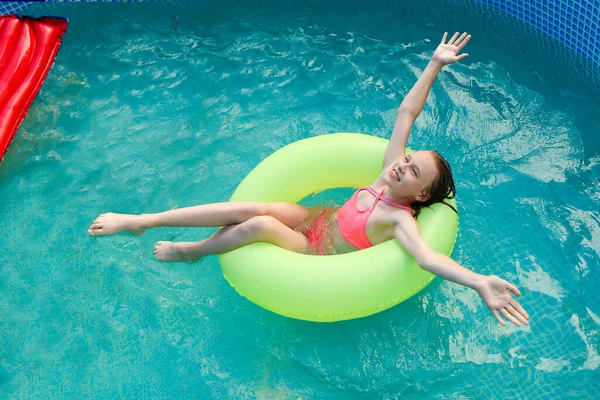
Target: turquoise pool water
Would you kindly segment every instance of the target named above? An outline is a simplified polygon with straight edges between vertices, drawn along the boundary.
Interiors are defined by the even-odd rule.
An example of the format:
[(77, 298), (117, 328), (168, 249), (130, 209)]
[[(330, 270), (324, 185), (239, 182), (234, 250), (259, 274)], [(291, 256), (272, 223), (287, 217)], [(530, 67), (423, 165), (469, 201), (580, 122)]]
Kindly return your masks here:
[[(463, 3), (430, 2), (422, 7), (411, 1), (401, 8), (380, 6), (309, 9), (302, 7), (188, 7), (147, 4), (66, 4), (53, 6), (53, 13), (71, 18), (70, 29), (50, 74), (0, 167), (0, 339), (0, 398), (196, 398), (338, 399), (359, 398), (593, 398), (599, 396), (600, 254), (600, 102), (590, 83), (569, 79), (569, 52), (530, 33), (510, 30), (487, 15), (467, 15)], [(343, 130), (389, 136), (397, 107), (424, 66), (444, 30), (467, 30), (473, 34), (466, 62), (446, 69), (438, 79), (408, 144), (413, 148), (435, 148), (450, 160), (457, 182), (461, 224), (453, 259), (483, 274), (497, 274), (515, 283), (524, 292), (522, 303), (532, 316), (530, 328), (500, 327), (474, 292), (438, 279), (419, 294), (388, 311), (367, 318), (332, 324), (316, 324), (284, 318), (266, 311), (239, 297), (223, 278), (215, 256), (194, 265), (157, 263), (151, 250), (157, 240), (199, 240), (208, 237), (210, 230), (156, 229), (138, 238), (123, 235), (99, 239), (88, 236), (85, 229), (100, 212), (143, 213), (228, 199), (241, 179), (272, 151), (299, 139)], [(342, 200), (351, 191), (337, 190), (306, 201)], [(171, 32), (171, 15), (180, 16), (178, 32)], [(551, 59), (537, 48), (556, 48)], [(44, 9), (32, 7), (29, 14), (45, 15)]]

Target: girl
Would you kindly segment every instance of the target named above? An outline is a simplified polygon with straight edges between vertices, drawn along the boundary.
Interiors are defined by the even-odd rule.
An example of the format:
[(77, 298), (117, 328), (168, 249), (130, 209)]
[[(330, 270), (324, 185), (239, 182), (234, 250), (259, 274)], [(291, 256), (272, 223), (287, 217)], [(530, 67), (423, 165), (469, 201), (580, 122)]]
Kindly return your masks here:
[(434, 80), (442, 67), (465, 58), (468, 54), (458, 55), (472, 36), (456, 32), (446, 44), (446, 32), (426, 68), (399, 108), (391, 139), (385, 153), (382, 172), (372, 185), (359, 190), (340, 208), (308, 208), (292, 203), (223, 202), (172, 210), (156, 214), (131, 215), (110, 213), (100, 215), (91, 225), (88, 231), (93, 236), (111, 235), (124, 231), (138, 236), (153, 227), (224, 227), (207, 239), (199, 242), (158, 242), (154, 250), (155, 257), (163, 261), (179, 261), (194, 260), (204, 256), (224, 253), (254, 242), (268, 242), (295, 252), (339, 253), (364, 249), (394, 238), (411, 254), (422, 268), (443, 278), (476, 290), (495, 317), (502, 325), (506, 324), (500, 314), (517, 326), (528, 323), (529, 315), (510, 294), (522, 295), (515, 286), (496, 276), (479, 275), (461, 266), (448, 257), (433, 251), (421, 237), (415, 218), (422, 208), (455, 196), (455, 189), (449, 163), (436, 151), (418, 151), (405, 156), (405, 148), (412, 125), (422, 110)]

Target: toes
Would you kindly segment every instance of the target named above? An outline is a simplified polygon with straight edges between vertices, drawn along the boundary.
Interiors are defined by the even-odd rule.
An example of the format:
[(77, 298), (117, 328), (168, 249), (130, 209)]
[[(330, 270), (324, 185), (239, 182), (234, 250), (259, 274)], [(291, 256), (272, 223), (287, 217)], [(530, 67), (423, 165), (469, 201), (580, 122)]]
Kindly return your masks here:
[(103, 216), (101, 215), (95, 219), (91, 224), (90, 226), (92, 227), (102, 222), (103, 219), (101, 217)]
[(95, 220), (94, 222), (99, 222), (104, 220), (109, 214), (100, 214)]
[(98, 223), (94, 223), (89, 227), (88, 232), (89, 234), (94, 236), (100, 233), (103, 227), (103, 225)]

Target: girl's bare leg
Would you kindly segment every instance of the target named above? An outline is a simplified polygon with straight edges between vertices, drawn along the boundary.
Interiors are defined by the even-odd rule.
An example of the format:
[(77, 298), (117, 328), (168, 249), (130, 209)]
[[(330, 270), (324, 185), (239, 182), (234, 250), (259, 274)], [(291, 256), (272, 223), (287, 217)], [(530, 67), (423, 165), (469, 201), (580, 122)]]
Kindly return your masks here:
[(268, 216), (256, 216), (238, 224), (228, 226), (218, 231), (208, 239), (198, 242), (158, 242), (154, 250), (156, 258), (163, 261), (184, 261), (195, 260), (204, 256), (224, 253), (238, 248), (247, 244), (258, 242), (268, 242), (294, 252), (302, 252), (306, 249), (308, 242), (304, 235), (287, 226), (274, 217)]
[(89, 235), (97, 236), (110, 235), (122, 232), (140, 235), (150, 228), (159, 227), (208, 227), (225, 226), (239, 224), (257, 216), (269, 216), (275, 218), (285, 225), (292, 228), (299, 224), (308, 214), (307, 208), (297, 204), (282, 202), (269, 203), (253, 202), (222, 202), (171, 210), (155, 214), (143, 214), (139, 215), (110, 213), (102, 214), (93, 222), (88, 230)]

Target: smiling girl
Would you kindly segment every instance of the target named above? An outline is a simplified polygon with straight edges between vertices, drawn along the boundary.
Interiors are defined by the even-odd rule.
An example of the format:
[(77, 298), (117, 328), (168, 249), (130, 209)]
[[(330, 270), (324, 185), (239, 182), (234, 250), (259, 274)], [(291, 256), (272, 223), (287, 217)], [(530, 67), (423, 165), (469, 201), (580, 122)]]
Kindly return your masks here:
[(371, 185), (359, 189), (342, 207), (310, 208), (292, 203), (223, 202), (172, 210), (160, 213), (136, 215), (108, 213), (100, 215), (91, 225), (88, 231), (93, 236), (111, 235), (124, 231), (138, 236), (153, 227), (224, 227), (207, 239), (197, 242), (158, 242), (154, 250), (157, 259), (170, 262), (194, 260), (204, 256), (224, 253), (254, 242), (268, 242), (291, 251), (325, 255), (360, 250), (395, 238), (405, 250), (412, 255), (422, 268), (438, 276), (476, 290), (498, 321), (505, 326), (502, 315), (515, 325), (528, 324), (529, 315), (511, 295), (522, 295), (515, 286), (496, 276), (486, 276), (475, 273), (461, 266), (447, 256), (433, 251), (421, 237), (416, 219), (421, 209), (454, 197), (455, 188), (449, 163), (437, 151), (419, 151), (406, 155), (406, 145), (411, 127), (422, 110), (434, 80), (443, 67), (466, 58), (468, 54), (457, 55), (466, 45), (472, 36), (456, 32), (448, 42), (445, 34), (426, 68), (399, 108), (390, 141), (385, 153), (381, 174)]

